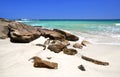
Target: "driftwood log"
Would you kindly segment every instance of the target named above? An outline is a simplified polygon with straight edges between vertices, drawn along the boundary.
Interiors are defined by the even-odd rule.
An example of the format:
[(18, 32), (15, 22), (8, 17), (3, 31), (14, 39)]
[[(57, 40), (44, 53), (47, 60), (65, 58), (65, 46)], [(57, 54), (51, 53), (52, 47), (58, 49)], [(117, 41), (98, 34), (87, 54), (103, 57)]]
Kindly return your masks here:
[(82, 56), (82, 60), (83, 59), (87, 61), (91, 62), (95, 64), (102, 65), (106, 66), (110, 64), (108, 62), (104, 62), (93, 59), (85, 56)]
[(44, 47), (43, 51), (44, 50), (46, 49), (46, 45), (42, 44), (36, 44), (36, 46), (40, 46)]

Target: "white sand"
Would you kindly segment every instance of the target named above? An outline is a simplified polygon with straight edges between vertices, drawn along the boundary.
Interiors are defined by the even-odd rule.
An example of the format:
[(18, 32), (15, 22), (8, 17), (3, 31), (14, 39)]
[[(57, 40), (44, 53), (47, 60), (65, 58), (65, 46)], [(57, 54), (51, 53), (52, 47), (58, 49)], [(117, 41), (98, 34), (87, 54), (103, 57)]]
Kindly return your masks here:
[[(40, 37), (40, 38), (32, 42), (27, 44), (11, 43), (10, 44), (9, 39), (4, 40), (0, 40), (0, 77), (120, 77), (120, 59), (119, 61), (120, 55), (120, 46), (114, 45), (101, 45), (91, 44), (81, 50), (80, 49), (76, 49), (80, 52), (74, 56), (67, 55), (62, 52), (60, 53), (55, 53), (48, 50), (42, 51), (43, 47), (35, 46), (36, 43), (42, 43), (46, 40), (42, 37)], [(51, 57), (53, 58), (47, 61), (49, 61), (58, 63), (58, 69), (54, 70), (56, 69), (38, 68), (34, 68), (32, 62), (27, 60), (34, 56), (38, 56), (42, 58), (43, 60), (47, 60), (46, 56), (47, 57)], [(90, 62), (84, 61), (86, 60), (81, 59), (81, 55), (84, 55), (98, 60), (105, 61), (109, 62), (111, 64), (108, 66), (103, 66), (94, 64)], [(78, 66), (82, 64), (85, 67), (86, 71), (82, 71), (78, 69)]]

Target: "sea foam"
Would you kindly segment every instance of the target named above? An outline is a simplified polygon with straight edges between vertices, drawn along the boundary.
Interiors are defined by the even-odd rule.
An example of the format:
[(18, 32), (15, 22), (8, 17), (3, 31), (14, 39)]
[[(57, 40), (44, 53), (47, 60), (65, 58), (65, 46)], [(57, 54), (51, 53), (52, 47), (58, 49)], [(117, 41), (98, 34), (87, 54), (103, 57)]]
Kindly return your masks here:
[(119, 26), (120, 26), (120, 23), (117, 23), (114, 25)]

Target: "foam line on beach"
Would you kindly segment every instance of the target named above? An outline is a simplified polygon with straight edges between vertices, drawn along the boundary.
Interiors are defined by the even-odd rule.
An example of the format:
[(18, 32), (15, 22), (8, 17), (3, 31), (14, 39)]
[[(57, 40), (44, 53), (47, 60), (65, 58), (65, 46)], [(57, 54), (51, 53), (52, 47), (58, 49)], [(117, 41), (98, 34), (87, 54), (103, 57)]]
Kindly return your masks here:
[(107, 45), (120, 45), (120, 43), (93, 43), (96, 44)]
[(120, 23), (115, 23), (115, 26), (120, 26)]

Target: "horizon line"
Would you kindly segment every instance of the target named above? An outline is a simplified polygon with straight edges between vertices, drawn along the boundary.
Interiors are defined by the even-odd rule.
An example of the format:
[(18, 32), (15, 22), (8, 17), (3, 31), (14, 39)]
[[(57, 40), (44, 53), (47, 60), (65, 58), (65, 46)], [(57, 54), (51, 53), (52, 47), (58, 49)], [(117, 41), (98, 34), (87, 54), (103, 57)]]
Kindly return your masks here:
[(15, 18), (12, 20), (120, 20), (120, 19), (54, 19), (50, 18), (52, 19), (39, 18), (40, 19), (36, 18)]

